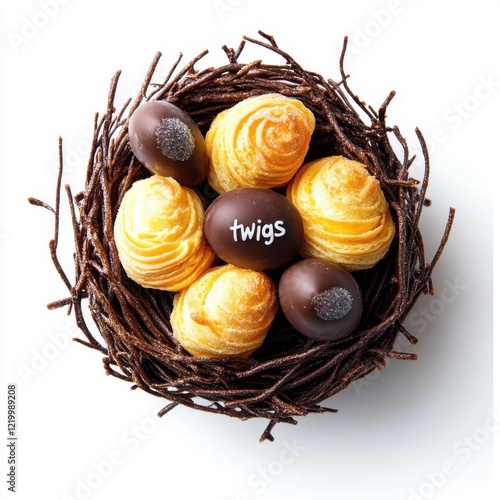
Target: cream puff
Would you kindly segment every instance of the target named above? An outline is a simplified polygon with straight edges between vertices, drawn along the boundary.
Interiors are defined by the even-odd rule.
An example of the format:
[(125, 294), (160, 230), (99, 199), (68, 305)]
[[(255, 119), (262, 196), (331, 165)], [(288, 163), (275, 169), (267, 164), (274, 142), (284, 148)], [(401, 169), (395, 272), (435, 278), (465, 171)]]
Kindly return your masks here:
[(261, 346), (277, 311), (275, 286), (268, 276), (264, 273), (227, 264), (208, 270), (188, 287), (175, 296), (173, 310), (171, 316), (171, 323), (174, 336), (185, 350), (195, 357), (247, 357)]
[(339, 156), (333, 156), (310, 162), (302, 167), (287, 188), (287, 196), (298, 209), (302, 217), (304, 226), (304, 238), (301, 250), (302, 256), (325, 259), (338, 264), (351, 271), (371, 268), (386, 255), (395, 234), (395, 228), (387, 202), (377, 179), (371, 175), (364, 164)]
[(146, 179), (136, 181), (125, 194), (119, 208), (114, 225), (114, 237), (120, 261), (128, 277), (146, 288), (153, 288), (170, 291), (178, 291), (187, 286), (212, 265), (215, 257), (204, 238), (202, 228), (204, 209), (201, 201), (194, 191), (181, 185), (173, 178), (154, 175)]
[(314, 115), (301, 101), (278, 94), (271, 93), (248, 98), (217, 115), (206, 135), (205, 139), (209, 160), (208, 181), (214, 190), (220, 194), (234, 189), (251, 187), (262, 188), (273, 188), (286, 185), (303, 163), (315, 125)]

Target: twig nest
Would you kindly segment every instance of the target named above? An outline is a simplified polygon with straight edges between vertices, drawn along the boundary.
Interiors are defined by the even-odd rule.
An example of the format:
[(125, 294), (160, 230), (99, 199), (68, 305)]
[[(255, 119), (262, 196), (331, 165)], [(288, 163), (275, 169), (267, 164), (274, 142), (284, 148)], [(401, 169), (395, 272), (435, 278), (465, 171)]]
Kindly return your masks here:
[[(61, 165), (55, 208), (32, 198), (31, 203), (49, 208), (56, 215), (56, 233), (51, 243), (51, 255), (70, 296), (50, 304), (51, 308), (69, 305), (85, 338), (78, 341), (102, 353), (106, 372), (167, 401), (163, 414), (179, 405), (244, 419), (263, 418), (269, 421), (261, 439), (272, 439), (271, 431), (276, 422), (296, 423), (295, 416), (334, 411), (321, 403), (370, 371), (384, 368), (386, 358), (415, 359), (415, 354), (396, 352), (393, 348), (397, 335), (403, 335), (412, 343), (418, 341), (402, 324), (420, 293), (432, 293), (431, 273), (445, 245), (453, 219), (452, 209), (441, 244), (429, 264), (425, 259), (423, 237), (418, 226), (428, 182), (429, 160), (422, 136), (416, 131), (422, 146), (425, 168), (421, 189), (408, 173), (413, 157), (398, 129), (386, 126), (385, 116), (392, 92), (377, 112), (364, 104), (348, 86), (343, 66), (344, 43), (340, 64), (341, 79), (338, 83), (304, 69), (269, 36), (261, 32), (262, 39), (245, 39), (236, 50), (224, 47), (229, 62), (219, 68), (197, 69), (205, 51), (179, 70), (180, 57), (163, 83), (151, 83), (160, 55), (155, 57), (138, 96), (117, 111), (114, 102), (119, 73), (112, 80), (107, 109), (102, 118), (97, 115), (85, 186), (75, 197), (68, 186), (74, 243), (75, 275), (71, 280), (58, 262), (58, 250), (63, 162), (60, 142)], [(337, 155), (365, 165), (345, 186), (359, 182), (366, 194), (360, 211), (370, 213), (364, 223), (357, 212), (347, 217), (330, 198), (337, 195), (332, 185), (317, 182), (332, 164), (315, 163), (319, 171), (308, 183), (327, 209), (314, 217), (323, 217), (322, 231), (308, 230), (309, 210), (303, 215), (310, 242), (305, 249), (338, 245), (323, 234), (333, 227), (336, 241), (378, 232), (385, 235), (377, 255), (386, 256), (370, 268), (354, 272), (363, 298), (363, 312), (355, 330), (345, 337), (325, 342), (304, 336), (276, 309), (273, 292), (284, 269), (277, 269), (253, 282), (259, 271), (244, 272), (224, 267), (208, 272), (213, 256), (193, 223), (204, 215), (195, 191), (208, 203), (215, 197), (206, 181), (190, 189), (153, 177), (132, 152), (127, 129), (133, 114), (143, 102), (166, 101), (184, 110), (205, 136), (219, 116), (247, 99), (272, 94), (294, 99), (293, 112), (306, 107), (289, 123), (265, 124), (254, 137), (251, 126), (244, 126), (247, 139), (238, 138), (236, 146), (247, 150), (249, 141), (265, 146), (260, 151), (280, 171), (282, 167), (273, 150), (299, 150), (305, 163)], [(240, 184), (241, 176), (237, 160), (221, 161), (221, 172), (211, 176), (216, 190), (223, 191)], [(283, 57), (284, 65), (240, 61), (248, 41)], [(283, 168), (287, 175), (266, 177), (267, 167), (257, 168), (258, 177), (268, 188), (289, 182), (303, 159)], [(222, 117), (208, 141), (215, 173), (216, 158), (225, 153)], [(334, 295), (342, 311), (347, 311), (349, 295), (337, 290), (318, 297), (320, 313), (329, 317), (333, 314), (321, 301)], [(164, 255), (175, 255), (176, 266), (166, 269), (167, 282), (156, 288)], [(243, 335), (228, 352), (220, 353), (218, 338)], [(301, 178), (309, 178), (307, 168), (291, 186), (293, 196), (302, 207)], [(93, 335), (83, 312), (87, 302), (100, 336)], [(155, 184), (151, 198), (136, 190), (140, 182)], [(227, 299), (229, 292), (242, 293), (248, 301), (232, 302)], [(401, 160), (390, 145), (397, 140), (403, 152)], [(195, 345), (183, 341), (186, 331), (200, 342)], [(141, 201), (130, 209), (129, 196)], [(382, 191), (388, 205), (378, 203)], [(149, 256), (146, 260), (136, 252), (139, 248)], [(234, 138), (234, 121), (228, 136)], [(340, 205), (349, 205), (350, 194)]]

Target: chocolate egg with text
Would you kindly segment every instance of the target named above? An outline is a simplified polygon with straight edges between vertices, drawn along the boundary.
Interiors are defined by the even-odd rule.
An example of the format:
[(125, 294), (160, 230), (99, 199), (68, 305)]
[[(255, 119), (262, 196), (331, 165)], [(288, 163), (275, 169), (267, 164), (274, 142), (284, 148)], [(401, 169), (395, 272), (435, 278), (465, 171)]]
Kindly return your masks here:
[(303, 238), (303, 225), (301, 217), (296, 207), (283, 196), (275, 191), (258, 188), (242, 188), (226, 192), (215, 199), (206, 212), (204, 220), (204, 233), (207, 241), (216, 255), (225, 262), (244, 268), (261, 271), (279, 268), (290, 262), (299, 252)]

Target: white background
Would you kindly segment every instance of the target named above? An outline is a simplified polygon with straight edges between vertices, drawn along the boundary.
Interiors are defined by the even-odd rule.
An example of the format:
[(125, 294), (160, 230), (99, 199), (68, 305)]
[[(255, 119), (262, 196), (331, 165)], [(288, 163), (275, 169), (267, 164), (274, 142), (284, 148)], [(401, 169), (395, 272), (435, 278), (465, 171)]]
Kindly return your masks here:
[[(231, 0), (181, 1), (13, 0), (1, 3), (0, 175), (1, 351), (2, 372), (0, 430), (0, 497), (27, 500), (113, 499), (128, 498), (231, 500), (340, 500), (491, 499), (493, 444), (500, 420), (493, 396), (493, 201), (498, 160), (500, 73), (498, 56), (500, 7), (497, 1), (445, 2), (390, 0), (372, 1), (287, 1)], [(437, 295), (421, 299), (410, 317), (409, 328), (421, 340), (416, 347), (400, 346), (418, 354), (418, 362), (392, 361), (383, 373), (376, 373), (326, 402), (340, 413), (298, 418), (298, 426), (280, 425), (274, 429), (275, 443), (258, 443), (266, 422), (258, 420), (245, 422), (178, 408), (160, 421), (155, 417), (160, 402), (144, 393), (130, 391), (128, 384), (104, 375), (100, 355), (69, 340), (79, 334), (64, 310), (48, 311), (44, 304), (67, 295), (51, 264), (47, 248), (54, 224), (50, 213), (26, 203), (30, 195), (53, 204), (57, 159), (57, 137), (62, 135), (68, 166), (65, 179), (76, 193), (80, 188), (94, 113), (104, 111), (110, 78), (117, 69), (123, 70), (118, 99), (134, 95), (156, 51), (164, 53), (159, 70), (165, 72), (182, 51), (186, 61), (208, 47), (210, 54), (200, 68), (224, 63), (221, 45), (237, 46), (242, 35), (256, 36), (259, 29), (271, 34), (302, 66), (338, 80), (338, 59), (344, 34), (352, 41), (347, 63), (353, 89), (367, 102), (377, 108), (392, 88), (398, 92), (388, 112), (388, 121), (400, 126), (414, 148), (414, 126), (419, 126), (428, 139), (432, 155), (431, 183), (428, 193), (434, 204), (423, 213), (422, 227), (430, 260), (441, 236), (450, 205), (458, 210), (450, 242), (433, 276)], [(17, 493), (7, 491), (7, 384), (17, 384)], [(67, 232), (60, 249), (71, 276), (71, 240)], [(246, 60), (270, 56), (259, 49), (249, 48)]]

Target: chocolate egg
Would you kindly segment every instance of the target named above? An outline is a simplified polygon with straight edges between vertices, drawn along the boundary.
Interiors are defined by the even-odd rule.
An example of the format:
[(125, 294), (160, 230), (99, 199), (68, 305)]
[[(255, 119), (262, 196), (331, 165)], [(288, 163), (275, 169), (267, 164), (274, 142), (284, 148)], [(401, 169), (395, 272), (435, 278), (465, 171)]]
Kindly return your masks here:
[(134, 112), (130, 118), (128, 129), (130, 148), (139, 161), (152, 173), (173, 178), (183, 185), (195, 185), (200, 183), (206, 176), (208, 165), (204, 139), (198, 127), (188, 114), (176, 106), (165, 101), (149, 101), (139, 106)]
[(297, 262), (286, 269), (281, 278), (278, 289), (280, 304), (284, 314), (293, 327), (303, 334), (314, 339), (324, 341), (331, 341), (343, 338), (353, 331), (360, 322), (362, 311), (362, 297), (360, 289), (354, 277), (341, 266), (324, 260), (311, 258)]
[(290, 261), (297, 255), (302, 243), (303, 227), (301, 216), (295, 206), (279, 193), (270, 190), (257, 188), (242, 188), (227, 192), (216, 198), (206, 211), (204, 221), (204, 233), (207, 241), (216, 255), (226, 262), (240, 267), (261, 271), (281, 267)]

